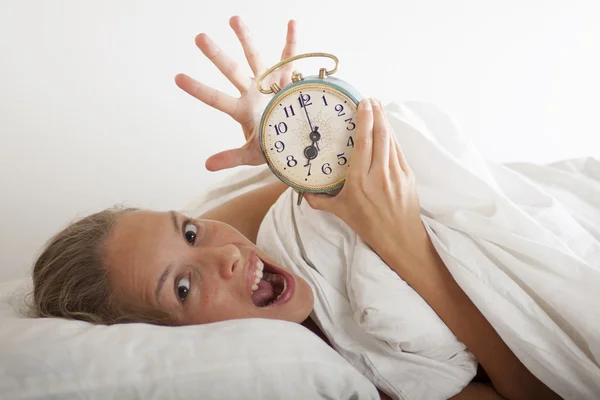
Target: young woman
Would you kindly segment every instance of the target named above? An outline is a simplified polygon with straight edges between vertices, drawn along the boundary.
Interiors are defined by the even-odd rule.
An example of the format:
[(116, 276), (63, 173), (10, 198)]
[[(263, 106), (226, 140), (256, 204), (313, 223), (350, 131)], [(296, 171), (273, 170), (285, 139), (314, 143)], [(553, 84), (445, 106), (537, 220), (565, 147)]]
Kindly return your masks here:
[[(129, 209), (108, 209), (75, 222), (52, 238), (35, 264), (33, 276), (35, 305), (40, 316), (71, 318), (97, 323), (144, 322), (173, 325), (196, 324), (242, 318), (269, 318), (301, 323), (327, 340), (308, 316), (314, 307), (312, 290), (306, 282), (278, 265), (254, 244), (263, 217), (287, 186), (277, 183), (245, 194), (221, 205), (196, 219), (189, 219), (177, 213)], [(390, 267), (418, 292), (479, 361), (484, 383), (471, 382), (455, 399), (510, 398), (539, 399), (559, 398), (523, 366), (456, 283), (437, 254), (422, 223), (414, 176), (391, 132), (379, 100), (361, 100), (358, 110), (356, 145), (344, 188), (337, 196), (311, 195), (306, 197), (311, 207), (333, 213), (347, 223)], [(266, 99), (256, 88), (256, 79), (267, 69), (240, 18), (232, 17), (230, 24), (240, 41), (255, 78), (247, 77), (228, 56), (203, 33), (195, 39), (198, 47), (240, 91), (241, 97), (233, 98), (180, 73), (175, 79), (178, 86), (201, 101), (229, 115), (240, 123), (247, 142), (243, 147), (218, 153), (207, 160), (206, 168), (213, 171), (243, 165), (258, 165), (265, 162), (259, 148), (257, 127)], [(296, 46), (296, 24), (290, 20), (282, 60), (294, 55)], [(274, 76), (284, 87), (290, 74), (291, 65)], [(269, 304), (282, 289), (284, 279), (287, 283), (286, 294), (277, 303)], [(256, 295), (258, 285), (269, 288), (269, 297)]]

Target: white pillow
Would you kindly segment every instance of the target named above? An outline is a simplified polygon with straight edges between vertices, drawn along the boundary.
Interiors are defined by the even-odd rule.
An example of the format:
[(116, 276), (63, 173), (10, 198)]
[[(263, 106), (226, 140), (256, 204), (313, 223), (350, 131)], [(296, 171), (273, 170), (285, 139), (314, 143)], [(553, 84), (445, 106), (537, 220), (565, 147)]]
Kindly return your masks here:
[(352, 366), (314, 334), (301, 326), (290, 322), (261, 319), (236, 320), (197, 326), (179, 327), (162, 327), (143, 324), (96, 326), (84, 322), (26, 317), (18, 311), (22, 306), (23, 294), (30, 286), (30, 278), (0, 284), (0, 398), (13, 399), (57, 398), (118, 399), (187, 398), (200, 399), (379, 399), (377, 389)]

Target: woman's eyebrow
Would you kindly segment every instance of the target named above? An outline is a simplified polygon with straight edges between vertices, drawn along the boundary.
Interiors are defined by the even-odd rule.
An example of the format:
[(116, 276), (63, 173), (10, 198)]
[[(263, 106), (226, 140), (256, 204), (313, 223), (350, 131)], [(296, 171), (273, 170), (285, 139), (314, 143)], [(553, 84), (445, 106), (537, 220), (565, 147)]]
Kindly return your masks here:
[(174, 211), (170, 211), (171, 219), (176, 233), (178, 234), (180, 233), (180, 229), (176, 212)]
[(162, 273), (159, 279), (156, 287), (154, 292), (156, 301), (159, 302), (159, 294), (161, 290), (161, 289), (165, 282), (173, 266), (172, 264), (169, 264)]
[[(159, 302), (159, 294), (166, 280), (169, 275), (171, 270), (172, 270), (173, 264), (169, 264), (162, 273), (159, 279), (156, 287), (154, 293), (157, 302)], [(175, 211), (170, 211), (171, 220), (176, 234), (179, 235), (181, 231), (179, 225), (177, 215)]]

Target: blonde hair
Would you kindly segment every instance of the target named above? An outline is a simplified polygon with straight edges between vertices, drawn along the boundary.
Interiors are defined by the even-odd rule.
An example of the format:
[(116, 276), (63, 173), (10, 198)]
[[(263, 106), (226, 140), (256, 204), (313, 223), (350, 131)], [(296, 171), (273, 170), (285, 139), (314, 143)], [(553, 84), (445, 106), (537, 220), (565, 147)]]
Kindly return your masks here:
[(80, 219), (72, 223), (49, 240), (34, 265), (32, 302), (33, 312), (40, 317), (56, 317), (86, 321), (95, 324), (104, 324), (109, 325), (118, 323), (141, 322), (163, 325), (171, 325), (167, 314), (157, 310), (117, 298), (111, 287), (104, 257), (104, 245), (120, 216), (128, 212), (135, 211), (135, 208), (113, 207)]

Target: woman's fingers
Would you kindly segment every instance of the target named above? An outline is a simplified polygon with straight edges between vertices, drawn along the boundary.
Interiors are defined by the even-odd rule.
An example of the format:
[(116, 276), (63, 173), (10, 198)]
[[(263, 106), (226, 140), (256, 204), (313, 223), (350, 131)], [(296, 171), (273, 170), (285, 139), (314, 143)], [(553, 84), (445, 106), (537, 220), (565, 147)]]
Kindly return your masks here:
[(242, 93), (246, 92), (251, 83), (251, 78), (242, 72), (237, 63), (227, 56), (206, 34), (202, 33), (196, 37), (195, 42), (198, 47), (203, 53), (227, 78)]
[[(282, 61), (288, 58), (292, 57), (296, 55), (297, 43), (297, 23), (293, 20), (289, 20), (287, 28), (286, 43), (281, 56)], [(291, 81), (291, 74), (293, 70), (293, 62), (287, 64), (283, 67), (281, 71), (281, 75), (280, 84), (282, 87)]]
[(239, 16), (235, 16), (230, 19), (230, 25), (236, 34), (243, 48), (244, 52), (252, 71), (257, 78), (259, 76), (267, 69), (261, 57), (252, 40), (250, 32)]
[(389, 167), (390, 171), (395, 172), (397, 172), (401, 170), (397, 153), (396, 146), (396, 140), (394, 134), (390, 130), (389, 141)]
[(384, 108), (382, 105), (382, 109), (384, 109), (384, 115), (385, 121), (389, 134), (388, 133), (389, 141), (389, 170), (392, 172), (396, 172), (401, 170), (398, 157), (397, 150), (397, 142), (396, 137), (390, 123)]
[(390, 147), (390, 135), (388, 126), (384, 111), (381, 104), (378, 100), (372, 99), (371, 103), (373, 110), (373, 144), (371, 168), (386, 173), (389, 171)]
[(265, 160), (256, 159), (253, 152), (249, 151), (248, 147), (241, 147), (241, 148), (222, 151), (211, 156), (206, 160), (205, 165), (206, 169), (210, 171), (217, 171), (232, 168), (243, 165), (259, 165)]
[(373, 113), (370, 100), (368, 99), (363, 99), (359, 104), (358, 111), (358, 115), (356, 133), (354, 140), (355, 146), (351, 159), (351, 163), (348, 169), (348, 177), (356, 175), (363, 177), (367, 175), (370, 168), (372, 156), (373, 128)]
[(337, 215), (340, 210), (340, 205), (338, 202), (339, 198), (328, 194), (304, 193), (304, 197), (308, 203), (311, 208), (322, 211), (327, 211)]
[(405, 174), (409, 174), (412, 173), (412, 170), (408, 163), (400, 146), (397, 142), (395, 143), (396, 151), (400, 167)]
[(395, 171), (399, 172), (401, 171), (405, 174), (409, 174), (413, 172), (407, 161), (397, 140), (386, 113), (382, 106), (385, 123), (387, 127), (389, 142), (389, 167), (390, 171)]
[(176, 85), (189, 94), (195, 97), (204, 103), (225, 113), (235, 118), (235, 111), (236, 113), (238, 99), (234, 98), (215, 89), (203, 84), (184, 74), (178, 74), (175, 78)]
[[(399, 166), (400, 169), (406, 174), (412, 173), (412, 170), (409, 164), (406, 159), (404, 154), (397, 140), (393, 137), (394, 140), (393, 142), (395, 149), (395, 153), (398, 161), (397, 162)], [(393, 133), (390, 135), (394, 136)]]

